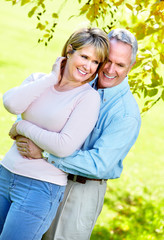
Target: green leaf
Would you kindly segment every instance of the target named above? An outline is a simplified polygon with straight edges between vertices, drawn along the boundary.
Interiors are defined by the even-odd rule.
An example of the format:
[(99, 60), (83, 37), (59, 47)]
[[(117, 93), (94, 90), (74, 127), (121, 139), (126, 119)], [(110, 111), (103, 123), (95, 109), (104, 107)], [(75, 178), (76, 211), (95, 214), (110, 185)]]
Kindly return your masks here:
[(148, 90), (147, 93), (149, 97), (153, 97), (154, 96), (158, 93), (158, 89), (154, 88), (155, 89)]
[(32, 17), (34, 14), (37, 8), (36, 6), (32, 8), (30, 12), (29, 10), (28, 17)]
[(50, 35), (51, 34), (44, 34), (43, 37), (48, 38)]
[(38, 23), (36, 27), (37, 29), (44, 30), (46, 26), (40, 23)]
[(52, 13), (52, 17), (54, 18), (58, 18), (58, 14), (56, 13)]
[(30, 0), (21, 0), (21, 6), (22, 6), (32, 1)]
[(161, 96), (161, 97), (164, 102), (164, 91), (163, 89)]

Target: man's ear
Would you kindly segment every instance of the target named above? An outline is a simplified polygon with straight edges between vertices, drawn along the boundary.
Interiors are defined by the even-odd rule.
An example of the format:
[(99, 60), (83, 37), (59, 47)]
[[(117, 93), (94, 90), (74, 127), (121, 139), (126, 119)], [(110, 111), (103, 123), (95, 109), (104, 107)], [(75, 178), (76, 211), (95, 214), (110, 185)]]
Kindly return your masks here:
[(131, 68), (136, 64), (136, 60), (131, 66)]
[(136, 63), (136, 61), (131, 65), (130, 65), (128, 73), (129, 73), (132, 68)]

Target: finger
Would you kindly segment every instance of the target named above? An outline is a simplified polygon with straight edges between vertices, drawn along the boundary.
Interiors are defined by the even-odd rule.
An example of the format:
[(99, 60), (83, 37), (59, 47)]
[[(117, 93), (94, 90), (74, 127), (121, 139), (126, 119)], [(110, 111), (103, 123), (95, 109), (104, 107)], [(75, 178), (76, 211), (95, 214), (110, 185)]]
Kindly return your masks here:
[(17, 147), (17, 150), (20, 152), (26, 152), (26, 148), (21, 147)]
[(31, 157), (30, 152), (25, 149), (19, 148), (18, 151), (22, 156), (26, 156), (27, 158)]
[(16, 139), (13, 135), (9, 134), (9, 136), (12, 140), (16, 140)]
[(16, 142), (17, 147), (22, 148), (26, 148), (27, 150), (28, 146), (27, 143), (20, 142)]
[(16, 138), (16, 141), (19, 142), (27, 142), (28, 139), (27, 138), (20, 135), (19, 134)]
[(21, 151), (18, 150), (19, 154), (23, 156), (23, 157), (28, 155), (27, 154), (27, 153), (23, 151), (19, 150)]

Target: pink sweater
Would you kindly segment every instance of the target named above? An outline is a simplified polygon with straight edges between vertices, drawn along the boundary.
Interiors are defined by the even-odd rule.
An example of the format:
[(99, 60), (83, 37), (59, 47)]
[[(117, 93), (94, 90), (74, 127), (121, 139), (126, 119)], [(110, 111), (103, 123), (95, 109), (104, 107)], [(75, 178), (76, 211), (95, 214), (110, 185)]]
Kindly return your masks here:
[[(97, 120), (100, 106), (100, 98), (98, 92), (93, 89), (88, 83), (81, 86), (65, 92), (60, 92), (55, 90), (54, 85), (58, 82), (54, 73), (48, 74), (38, 73), (34, 73), (25, 80), (21, 86), (13, 88), (4, 94), (3, 99), (5, 108), (10, 112), (14, 114), (22, 114), (22, 121), (19, 122), (17, 126), (17, 131), (19, 134), (31, 139), (38, 146), (48, 152), (59, 157), (65, 157), (72, 154), (75, 150), (79, 149), (93, 128)], [(66, 185), (67, 181), (67, 174), (54, 166), (43, 159), (34, 159), (30, 160), (22, 157), (17, 150), (15, 142), (14, 143), (1, 162), (2, 165), (10, 171), (17, 174), (28, 177), (61, 185)]]

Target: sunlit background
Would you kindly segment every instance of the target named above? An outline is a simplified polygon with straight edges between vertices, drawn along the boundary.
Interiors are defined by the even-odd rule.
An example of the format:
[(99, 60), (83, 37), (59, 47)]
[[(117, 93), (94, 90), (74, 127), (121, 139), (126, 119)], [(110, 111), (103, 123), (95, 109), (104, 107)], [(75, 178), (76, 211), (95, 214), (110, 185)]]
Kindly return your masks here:
[[(108, 180), (108, 187), (103, 210), (94, 229), (91, 240), (107, 240), (111, 239), (118, 240), (132, 240), (163, 239), (163, 233), (164, 217), (162, 214), (164, 199), (164, 152), (163, 148), (164, 144), (164, 102), (159, 102), (150, 110), (142, 116), (142, 125), (139, 137), (136, 143), (124, 161), (124, 167), (123, 174), (119, 180)], [(34, 72), (50, 72), (55, 59), (59, 56), (65, 42), (71, 33), (77, 29), (89, 25), (89, 22), (84, 18), (74, 17), (68, 20), (71, 11), (73, 16), (77, 14), (77, 1), (72, 1), (73, 5), (68, 0), (61, 13), (60, 18), (54, 38), (50, 42), (46, 48), (43, 43), (37, 43), (42, 33), (35, 29), (36, 22), (35, 18), (27, 18), (29, 6), (20, 7), (19, 5), (13, 6), (8, 2), (1, 0), (0, 11), (0, 147), (0, 158), (1, 160), (13, 142), (8, 135), (9, 130), (16, 117), (5, 110), (2, 104), (2, 96), (4, 92), (13, 87), (20, 84), (27, 76)], [(50, 1), (50, 9), (53, 3)]]

